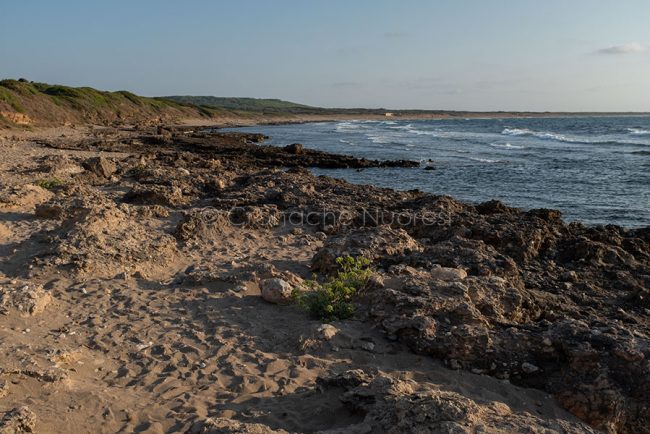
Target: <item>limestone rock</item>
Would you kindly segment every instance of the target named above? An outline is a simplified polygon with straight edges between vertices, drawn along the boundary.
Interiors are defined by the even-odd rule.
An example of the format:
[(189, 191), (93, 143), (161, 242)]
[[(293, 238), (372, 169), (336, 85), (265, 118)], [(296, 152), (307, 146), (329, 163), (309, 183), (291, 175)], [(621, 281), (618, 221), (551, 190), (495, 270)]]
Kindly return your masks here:
[(0, 432), (4, 434), (13, 434), (34, 433), (36, 425), (36, 415), (27, 407), (25, 406), (20, 408), (14, 408), (4, 414), (0, 420)]
[(271, 279), (266, 279), (261, 282), (260, 286), (262, 298), (269, 303), (278, 304), (290, 304), (292, 299), (291, 297), (293, 289), (291, 285), (283, 279), (275, 278), (269, 278)]
[(116, 172), (117, 168), (116, 164), (112, 161), (105, 157), (99, 156), (101, 157), (94, 157), (90, 158), (83, 162), (83, 167), (87, 170), (91, 172), (100, 177), (109, 178)]
[(463, 269), (444, 267), (439, 267), (431, 269), (431, 278), (435, 279), (449, 282), (462, 280), (467, 277), (467, 272)]

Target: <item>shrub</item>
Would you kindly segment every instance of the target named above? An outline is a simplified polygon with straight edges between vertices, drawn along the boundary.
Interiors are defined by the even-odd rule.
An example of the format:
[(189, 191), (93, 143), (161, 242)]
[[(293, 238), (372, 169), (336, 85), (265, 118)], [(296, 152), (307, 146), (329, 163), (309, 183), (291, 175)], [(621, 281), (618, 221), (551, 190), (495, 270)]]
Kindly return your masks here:
[(57, 178), (51, 178), (49, 179), (42, 179), (36, 182), (36, 184), (40, 187), (45, 189), (50, 190), (63, 185), (65, 184), (65, 182)]
[(348, 256), (336, 258), (336, 261), (340, 268), (336, 275), (326, 282), (321, 284), (313, 280), (306, 283), (313, 290), (305, 292), (298, 290), (294, 290), (293, 296), (298, 304), (309, 312), (311, 316), (326, 322), (350, 317), (354, 312), (353, 298), (365, 284), (372, 274), (371, 261), (362, 257), (355, 258)]

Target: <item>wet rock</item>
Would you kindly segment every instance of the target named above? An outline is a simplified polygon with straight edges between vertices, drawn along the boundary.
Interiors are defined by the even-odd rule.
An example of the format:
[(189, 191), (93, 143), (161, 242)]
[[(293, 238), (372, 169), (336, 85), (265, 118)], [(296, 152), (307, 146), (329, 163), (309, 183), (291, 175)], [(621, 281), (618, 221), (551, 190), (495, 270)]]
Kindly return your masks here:
[(292, 154), (299, 155), (304, 153), (304, 148), (302, 144), (298, 143), (293, 143), (295, 144), (291, 144), (284, 147), (284, 150)]

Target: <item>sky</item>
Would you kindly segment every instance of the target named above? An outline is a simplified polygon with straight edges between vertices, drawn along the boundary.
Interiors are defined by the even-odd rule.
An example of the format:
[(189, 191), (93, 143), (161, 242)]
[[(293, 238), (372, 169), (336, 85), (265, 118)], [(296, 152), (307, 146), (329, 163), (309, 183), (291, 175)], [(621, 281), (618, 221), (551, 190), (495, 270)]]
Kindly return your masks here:
[(204, 95), (279, 98), (312, 105), (331, 107), (367, 107), (469, 110), (602, 111), (650, 111), (650, 0), (392, 0), (254, 0), (208, 1), (134, 0), (90, 1), (86, 0), (28, 1), (0, 0), (0, 76), (76, 86), (90, 86), (104, 90), (127, 90), (146, 96), (181, 95)]

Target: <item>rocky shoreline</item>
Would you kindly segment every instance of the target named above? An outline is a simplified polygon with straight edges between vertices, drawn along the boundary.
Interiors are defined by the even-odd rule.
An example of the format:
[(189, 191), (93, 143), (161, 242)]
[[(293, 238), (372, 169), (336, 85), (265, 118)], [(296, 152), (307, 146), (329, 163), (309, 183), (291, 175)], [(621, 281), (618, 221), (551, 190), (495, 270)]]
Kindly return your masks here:
[[(107, 433), (138, 428), (150, 432), (525, 432), (650, 432), (650, 228), (593, 227), (563, 222), (558, 211), (543, 209), (522, 211), (494, 201), (472, 206), (445, 196), (361, 186), (309, 173), (308, 168), (418, 167), (419, 163), (407, 161), (372, 161), (308, 150), (296, 144), (281, 149), (263, 145), (261, 135), (196, 131), (190, 128), (162, 127), (133, 130), (105, 129), (77, 137), (52, 137), (2, 142), (8, 161), (2, 165), (0, 277), (4, 355), (0, 358), (0, 402), (5, 426), (85, 428), (101, 421)], [(361, 256), (371, 259), (375, 274), (359, 296), (354, 317), (325, 326), (296, 307), (264, 303), (260, 289), (269, 278), (300, 288), (313, 272), (322, 277), (336, 269), (336, 257)], [(70, 425), (55, 425), (57, 405), (68, 406)], [(51, 390), (67, 398), (54, 405)], [(29, 410), (18, 404), (29, 394)]]

